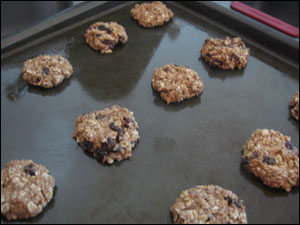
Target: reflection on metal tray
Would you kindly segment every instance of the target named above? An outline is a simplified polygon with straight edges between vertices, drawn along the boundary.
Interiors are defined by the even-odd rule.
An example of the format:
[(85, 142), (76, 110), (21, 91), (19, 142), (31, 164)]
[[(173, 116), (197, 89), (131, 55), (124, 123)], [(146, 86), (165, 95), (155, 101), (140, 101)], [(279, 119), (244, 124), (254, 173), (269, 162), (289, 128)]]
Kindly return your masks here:
[[(233, 191), (245, 202), (249, 223), (299, 223), (299, 193), (297, 188), (290, 193), (265, 187), (262, 182), (246, 172), (240, 167), (241, 147), (256, 128), (272, 128), (292, 137), (293, 142), (299, 149), (299, 124), (290, 117), (288, 104), (292, 96), (299, 88), (299, 69), (294, 57), (297, 52), (295, 43), (279, 35), (274, 36), (265, 46), (261, 41), (275, 33), (263, 34), (263, 25), (253, 34), (254, 29), (243, 16), (234, 24), (230, 18), (239, 18), (237, 14), (226, 9), (220, 11), (220, 6), (213, 3), (167, 3), (175, 15), (174, 19), (165, 25), (154, 29), (141, 28), (131, 17), (129, 12), (134, 3), (110, 3), (98, 6), (85, 4), (85, 9), (78, 7), (66, 11), (64, 22), (56, 24), (51, 20), (44, 24), (44, 30), (33, 32), (33, 36), (23, 33), (23, 37), (14, 37), (2, 45), (1, 82), (1, 166), (14, 159), (31, 159), (46, 166), (56, 179), (57, 187), (54, 198), (42, 213), (28, 222), (45, 223), (171, 223), (170, 207), (182, 190), (204, 184), (216, 184)], [(75, 119), (82, 113), (104, 108), (115, 104), (126, 107), (133, 111), (140, 128), (140, 141), (135, 148), (131, 159), (109, 166), (101, 164), (81, 149), (72, 138)], [(170, 62), (186, 65), (195, 70), (201, 76), (205, 86), (202, 95), (180, 103), (167, 105), (151, 87), (152, 70)], [(24, 60), (44, 53), (61, 54), (69, 59), (75, 72), (71, 78), (56, 88), (47, 90), (27, 85), (21, 78), (21, 68)], [(251, 50), (248, 66), (242, 70), (222, 70), (211, 68), (199, 58), (201, 46), (206, 38), (213, 37), (232, 36), (239, 33)], [(129, 40), (126, 45), (117, 47), (112, 54), (102, 55), (85, 45), (83, 34), (91, 23), (98, 20), (118, 22), (126, 28)], [(282, 44), (270, 49), (270, 43)], [(246, 24), (250, 33), (247, 35)], [(209, 12), (215, 12), (211, 17)], [(2, 218), (1, 223), (7, 222)]]

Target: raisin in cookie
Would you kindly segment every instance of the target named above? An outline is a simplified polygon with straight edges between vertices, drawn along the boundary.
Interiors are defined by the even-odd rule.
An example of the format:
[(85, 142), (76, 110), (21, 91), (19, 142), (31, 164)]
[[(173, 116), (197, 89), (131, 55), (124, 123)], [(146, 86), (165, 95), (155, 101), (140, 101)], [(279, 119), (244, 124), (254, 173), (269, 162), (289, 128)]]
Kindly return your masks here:
[(131, 157), (132, 150), (137, 142), (139, 138), (138, 125), (132, 113), (127, 109), (116, 105), (100, 111), (97, 111), (79, 116), (75, 123), (75, 130), (72, 137), (77, 141), (82, 148), (92, 153), (99, 160), (104, 163), (112, 164), (115, 160), (120, 161), (129, 157)]
[(244, 68), (247, 64), (250, 50), (246, 47), (244, 42), (238, 37), (234, 38), (225, 37), (224, 39), (207, 39), (204, 43), (202, 48), (200, 51), (201, 55), (210, 66), (216, 67), (216, 66), (222, 69), (235, 69), (236, 67), (240, 69)]
[(23, 79), (32, 85), (36, 86), (40, 86), (46, 88), (51, 88), (56, 86), (60, 84), (63, 80), (68, 78), (72, 75), (73, 71), (72, 65), (65, 58), (60, 55), (56, 55), (52, 56), (48, 55), (42, 55), (25, 61), (22, 70), (23, 75)]
[(162, 99), (168, 104), (172, 102), (179, 102), (193, 97), (199, 95), (202, 91), (204, 87), (203, 83), (201, 79), (196, 72), (186, 66), (178, 66), (171, 63), (160, 68), (155, 68), (152, 80), (152, 88), (159, 92)]
[(92, 25), (87, 29), (85, 35), (84, 33), (86, 43), (88, 44), (94, 49), (101, 52), (102, 54), (107, 53), (112, 53), (112, 49), (118, 44), (124, 44), (128, 41), (128, 37), (126, 31), (124, 27), (115, 22), (97, 22)]
[(280, 188), (284, 189), (289, 193), (294, 186), (299, 186), (299, 150), (293, 145), (289, 136), (285, 136), (278, 131), (265, 129), (257, 129), (247, 141), (243, 149), (242, 162), (245, 168), (263, 181), (264, 184), (273, 188)]
[(30, 160), (13, 160), (6, 164), (1, 173), (1, 213), (9, 220), (26, 219), (32, 217), (34, 217), (41, 212), (45, 206), (49, 203), (53, 196), (53, 190), (55, 186), (55, 180), (49, 173), (45, 166), (37, 164)]
[(243, 201), (239, 200), (237, 196), (230, 191), (215, 185), (207, 185), (203, 186), (198, 186), (194, 188), (184, 191), (180, 195), (180, 197), (176, 199), (175, 204), (171, 207), (171, 211), (173, 218), (174, 223), (179, 224), (224, 224), (228, 223), (233, 224), (247, 224), (247, 218), (245, 208)]
[(140, 25), (147, 28), (154, 27), (162, 25), (172, 19), (173, 15), (173, 12), (165, 6), (162, 2), (158, 1), (157, 1), (150, 3), (136, 4), (131, 10), (131, 14), (135, 20), (137, 20)]
[(297, 120), (299, 120), (299, 92), (298, 92), (294, 94), (292, 98), (290, 103), (291, 109), (291, 115)]

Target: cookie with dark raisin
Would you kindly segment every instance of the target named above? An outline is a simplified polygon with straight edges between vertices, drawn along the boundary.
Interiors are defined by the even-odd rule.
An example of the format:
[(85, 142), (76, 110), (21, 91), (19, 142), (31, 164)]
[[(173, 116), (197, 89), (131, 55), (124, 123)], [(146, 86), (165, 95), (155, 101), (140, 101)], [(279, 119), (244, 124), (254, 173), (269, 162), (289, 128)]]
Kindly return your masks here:
[(237, 195), (232, 192), (221, 187), (216, 185), (203, 185), (201, 186), (197, 186), (188, 190), (183, 191), (177, 199), (171, 208), (171, 212), (173, 216), (173, 220), (175, 224), (247, 224), (247, 218), (245, 206), (243, 201), (238, 199)]
[(14, 160), (7, 163), (1, 171), (1, 214), (6, 217), (7, 220), (27, 219), (35, 216), (42, 212), (43, 208), (49, 203), (52, 198), (55, 185), (55, 180), (49, 173), (49, 172), (45, 166), (37, 164), (30, 160)]
[(120, 44), (124, 44), (128, 41), (128, 37), (126, 31), (124, 27), (115, 22), (96, 22), (89, 27), (84, 34), (86, 43), (91, 47), (96, 50), (101, 52), (102, 54), (107, 53), (112, 53), (112, 51), (115, 47), (116, 45)]
[(242, 159), (242, 163), (246, 170), (252, 173), (257, 177), (261, 179), (265, 185), (274, 188), (281, 188), (289, 192), (290, 192), (293, 187), (299, 186), (299, 151), (293, 144), (291, 141), (291, 137), (285, 136), (278, 131), (265, 129), (257, 129), (247, 141), (243, 148)]
[(208, 62), (210, 66), (217, 67), (224, 69), (233, 69), (237, 68), (240, 69), (244, 68), (247, 64), (250, 50), (246, 46), (244, 42), (238, 37), (234, 38), (225, 37), (220, 39), (210, 38), (212, 39), (206, 39), (201, 50), (200, 50), (202, 58), (204, 58), (206, 62)]
[(64, 79), (68, 78), (73, 74), (73, 70), (72, 66), (69, 61), (60, 55), (56, 55), (52, 56), (48, 55), (41, 55), (34, 58), (28, 60), (24, 62), (22, 69), (23, 79), (31, 85), (38, 86), (45, 88), (52, 88), (62, 83)]
[(119, 161), (131, 157), (133, 149), (135, 146), (139, 138), (138, 125), (133, 116), (133, 112), (129, 111), (127, 108), (123, 108), (117, 105), (102, 110), (84, 114), (78, 117), (75, 123), (75, 129), (73, 135), (73, 137), (83, 149), (90, 152), (101, 162), (111, 164), (116, 160)]

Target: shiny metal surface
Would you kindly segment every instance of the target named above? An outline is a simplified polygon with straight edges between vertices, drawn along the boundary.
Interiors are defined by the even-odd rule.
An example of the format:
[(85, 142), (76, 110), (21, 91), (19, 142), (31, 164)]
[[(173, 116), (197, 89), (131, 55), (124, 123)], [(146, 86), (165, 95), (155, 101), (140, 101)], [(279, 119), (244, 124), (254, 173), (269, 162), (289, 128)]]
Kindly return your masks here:
[(42, 21), (51, 16), (67, 8), (72, 6), (72, 1), (1, 1), (1, 39), (13, 33), (17, 33), (33, 25), (37, 24)]
[(254, 8), (273, 16), (286, 22), (299, 28), (299, 1), (240, 1)]
[[(86, 24), (11, 57), (1, 62), (1, 168), (9, 161), (15, 159), (31, 159), (46, 166), (56, 179), (57, 187), (54, 198), (41, 214), (30, 220), (16, 222), (41, 223), (171, 223), (170, 207), (182, 190), (204, 184), (216, 184), (233, 191), (245, 202), (249, 223), (299, 223), (299, 188), (294, 189), (290, 194), (280, 190), (273, 190), (263, 185), (261, 181), (243, 170), (240, 164), (241, 148), (254, 130), (258, 128), (272, 128), (292, 137), (293, 142), (299, 149), (299, 123), (290, 117), (288, 104), (294, 92), (299, 90), (299, 70), (280, 61), (264, 51), (246, 43), (251, 49), (248, 66), (243, 70), (225, 71), (209, 67), (203, 60), (199, 60), (201, 47), (206, 38), (230, 35), (206, 21), (172, 5), (170, 7), (176, 15), (173, 20), (164, 26), (153, 29), (146, 29), (139, 26), (130, 16), (131, 4), (96, 20), (117, 21), (126, 28), (129, 40), (126, 45), (117, 47), (113, 54), (101, 55), (85, 44), (83, 34), (90, 24)], [(132, 158), (110, 166), (101, 164), (81, 149), (72, 138), (75, 120), (80, 114), (109, 106), (118, 104), (132, 110), (139, 125), (141, 138), (134, 150)], [(202, 77), (205, 87), (201, 96), (176, 104), (166, 105), (150, 87), (154, 68), (170, 63), (186, 65), (195, 70)], [(24, 60), (44, 53), (61, 54), (69, 59), (75, 71), (74, 75), (57, 88), (49, 90), (29, 86), (21, 79), (21, 68)], [(1, 217), (1, 223), (7, 223), (5, 219)]]

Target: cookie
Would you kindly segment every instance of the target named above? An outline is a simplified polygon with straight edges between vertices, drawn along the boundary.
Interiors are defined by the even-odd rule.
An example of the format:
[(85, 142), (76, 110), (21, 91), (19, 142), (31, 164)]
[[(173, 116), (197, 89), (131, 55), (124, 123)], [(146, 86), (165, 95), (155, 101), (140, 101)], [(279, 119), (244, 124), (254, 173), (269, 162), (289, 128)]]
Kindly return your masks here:
[(205, 40), (201, 50), (200, 49), (201, 55), (209, 65), (214, 67), (218, 67), (222, 69), (233, 69), (237, 68), (242, 69), (247, 65), (250, 49), (245, 47), (247, 46), (245, 44), (239, 37), (233, 38), (226, 37), (222, 39), (213, 39), (213, 38)]
[(107, 53), (112, 53), (112, 51), (116, 45), (120, 44), (124, 44), (128, 41), (128, 37), (126, 31), (124, 27), (115, 22), (96, 22), (87, 29), (84, 35), (85, 36), (85, 40), (88, 45), (94, 49), (101, 52), (102, 54)]
[(48, 55), (42, 55), (25, 61), (22, 70), (23, 75), (23, 79), (32, 85), (36, 86), (40, 86), (44, 88), (52, 88), (58, 85), (64, 81), (62, 80), (69, 78), (73, 73), (73, 69), (71, 64), (65, 58), (60, 55), (56, 55), (52, 56)]
[(196, 72), (186, 66), (178, 66), (171, 63), (162, 67), (154, 69), (154, 74), (152, 80), (152, 85), (153, 89), (160, 93), (161, 98), (168, 104), (172, 102), (179, 102), (193, 97), (199, 95), (202, 91), (204, 87), (203, 83), (201, 79)]
[(134, 19), (137, 20), (140, 25), (147, 28), (150, 28), (163, 25), (164, 24), (171, 20), (173, 16), (174, 15), (172, 11), (166, 7), (163, 3), (159, 1), (156, 1), (151, 3), (135, 4), (134, 8), (131, 9), (131, 14)]
[(119, 161), (131, 157), (133, 149), (139, 138), (138, 125), (133, 116), (133, 113), (128, 110), (117, 105), (112, 106), (112, 107), (79, 116), (75, 123), (75, 130), (72, 136), (83, 149), (90, 152), (100, 161), (104, 163), (112, 164), (115, 160)]
[(285, 136), (278, 131), (265, 129), (257, 129), (247, 141), (244, 147), (243, 146), (242, 163), (246, 170), (252, 173), (263, 181), (264, 184), (272, 188), (280, 188), (284, 189), (289, 193), (294, 186), (299, 186), (299, 150), (293, 145), (289, 136)]
[(297, 120), (299, 120), (299, 92), (298, 92), (294, 94), (292, 98), (290, 103), (291, 109), (291, 115)]
[(33, 217), (42, 212), (43, 208), (49, 203), (53, 196), (53, 190), (55, 186), (55, 180), (49, 173), (49, 172), (45, 166), (37, 164), (30, 160), (13, 160), (6, 164), (5, 166), (1, 171), (1, 213), (8, 220), (26, 219), (32, 217)]
[(222, 188), (222, 187), (214, 185), (204, 185), (202, 186), (198, 186), (188, 190), (184, 191), (180, 195), (180, 197), (176, 199), (175, 204), (171, 208), (171, 212), (173, 216), (173, 220), (175, 224), (228, 224), (226, 223), (235, 224), (247, 224), (247, 217), (243, 201), (238, 199), (237, 195), (228, 190)]

